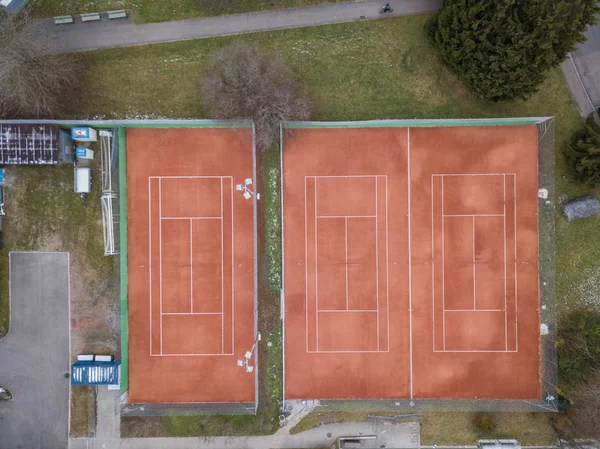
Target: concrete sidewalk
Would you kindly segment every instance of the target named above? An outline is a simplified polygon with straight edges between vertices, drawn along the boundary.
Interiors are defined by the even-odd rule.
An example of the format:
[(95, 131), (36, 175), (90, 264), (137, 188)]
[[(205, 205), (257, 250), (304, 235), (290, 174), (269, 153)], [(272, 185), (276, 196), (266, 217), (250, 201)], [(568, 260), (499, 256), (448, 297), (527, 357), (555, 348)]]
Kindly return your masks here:
[(420, 443), (420, 428), (418, 423), (361, 422), (325, 425), (294, 435), (279, 434), (264, 436), (242, 437), (206, 437), (184, 438), (138, 438), (121, 440), (121, 449), (221, 449), (225, 448), (246, 449), (293, 448), (316, 448), (329, 447), (338, 437), (375, 435), (377, 439), (369, 440), (369, 447), (408, 448), (418, 448)]
[(390, 0), (394, 12), (386, 14), (378, 14), (385, 1), (372, 1), (326, 4), (316, 6), (212, 17), (136, 25), (128, 21), (110, 20), (105, 19), (94, 23), (83, 23), (77, 17), (75, 25), (54, 25), (52, 19), (46, 19), (41, 22), (42, 31), (50, 36), (50, 42), (56, 53), (61, 53), (179, 41), (284, 29), (315, 26), (319, 25), (386, 18), (405, 15), (418, 14), (435, 11), (442, 6), (444, 0)]

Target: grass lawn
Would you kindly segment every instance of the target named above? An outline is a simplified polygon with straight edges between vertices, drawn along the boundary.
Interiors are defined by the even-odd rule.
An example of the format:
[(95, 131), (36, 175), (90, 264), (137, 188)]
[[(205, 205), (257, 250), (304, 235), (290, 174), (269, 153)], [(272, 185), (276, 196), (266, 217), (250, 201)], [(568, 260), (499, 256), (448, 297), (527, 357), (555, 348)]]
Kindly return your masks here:
[(139, 23), (156, 22), (228, 14), (232, 14), (315, 5), (316, 4), (340, 2), (345, 0), (168, 0), (162, 1), (147, 0), (32, 0), (32, 12), (38, 17), (50, 17), (60, 15), (93, 12), (100, 12), (118, 9), (131, 9), (134, 22)]
[(423, 416), (423, 420), (421, 424), (421, 445), (475, 445), (477, 440), (481, 438), (515, 438), (524, 446), (553, 446), (556, 442), (556, 437), (549, 421), (550, 415), (546, 413), (492, 413), (488, 414), (496, 425), (496, 429), (488, 433), (482, 433), (473, 426), (473, 421), (476, 415), (475, 413), (461, 412), (425, 412)]
[[(556, 116), (556, 186), (559, 199), (590, 191), (570, 181), (560, 150), (568, 142), (571, 132), (582, 123), (558, 68), (550, 71), (539, 92), (527, 101), (494, 104), (474, 98), (460, 81), (444, 67), (426, 39), (422, 28), (428, 16), (413, 16), (380, 21), (353, 23), (248, 35), (241, 38), (259, 45), (268, 54), (282, 57), (303, 76), (314, 107), (313, 120), (360, 120), (394, 118), (440, 118)], [(208, 115), (201, 105), (199, 85), (207, 56), (234, 38), (212, 39), (78, 54), (81, 78), (62, 114), (66, 117), (125, 118), (202, 118)], [(592, 299), (600, 268), (600, 218), (596, 217), (569, 225), (557, 214), (556, 257), (559, 314)], [(157, 418), (161, 434), (210, 435), (232, 432), (259, 433), (274, 429), (270, 412), (256, 418), (240, 417)], [(497, 432), (518, 433), (522, 429), (546, 429), (548, 415), (513, 414), (514, 422), (500, 419)], [(439, 416), (423, 426), (429, 441), (443, 437), (433, 428), (444, 423), (445, 430), (467, 431), (468, 415)], [(522, 430), (522, 441), (548, 441), (531, 430)], [(472, 442), (473, 434), (468, 432), (461, 437), (447, 437)], [(129, 424), (124, 421), (125, 434)]]
[(90, 403), (93, 399), (93, 395), (91, 393), (91, 387), (85, 386), (75, 386), (71, 388), (71, 408), (70, 437), (88, 437), (89, 421), (89, 407)]

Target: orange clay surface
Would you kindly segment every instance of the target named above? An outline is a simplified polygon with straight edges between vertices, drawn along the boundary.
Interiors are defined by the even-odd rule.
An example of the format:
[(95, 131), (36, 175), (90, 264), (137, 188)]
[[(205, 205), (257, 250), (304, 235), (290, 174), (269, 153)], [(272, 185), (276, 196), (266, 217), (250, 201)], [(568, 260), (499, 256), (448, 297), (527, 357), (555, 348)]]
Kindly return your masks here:
[(252, 175), (253, 165), (251, 129), (186, 128), (182, 129), (128, 129), (126, 134), (127, 158), (129, 349), (129, 402), (134, 403), (221, 402), (253, 402), (255, 397), (254, 375), (246, 373), (236, 363), (253, 344), (254, 313), (253, 204), (235, 190), (235, 184)]
[(529, 126), (406, 128), (288, 129), (284, 132), (283, 153), (284, 204), (286, 397), (290, 399), (401, 398), (460, 398), (539, 399), (541, 392), (539, 374), (538, 225), (537, 214), (537, 127)]

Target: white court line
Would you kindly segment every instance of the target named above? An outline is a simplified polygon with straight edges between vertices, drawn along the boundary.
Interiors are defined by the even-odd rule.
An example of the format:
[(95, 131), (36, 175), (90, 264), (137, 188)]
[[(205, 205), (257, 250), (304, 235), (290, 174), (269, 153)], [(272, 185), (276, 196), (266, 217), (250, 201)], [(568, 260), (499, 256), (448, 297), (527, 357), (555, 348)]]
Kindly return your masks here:
[(308, 328), (309, 330), (308, 315), (309, 302), (308, 283), (308, 249), (307, 226), (308, 228), (307, 219), (307, 179), (305, 176), (304, 183), (304, 192), (305, 218), (304, 222), (305, 240), (305, 302), (306, 306), (305, 312), (306, 334), (306, 351), (310, 350), (309, 349)]
[(443, 214), (444, 217), (501, 217), (504, 215), (502, 214)]
[(377, 314), (376, 318), (377, 332), (377, 350), (380, 350), (380, 331), (379, 308), (379, 264), (378, 266), (379, 258), (379, 253), (378, 249), (379, 245), (378, 232), (378, 218), (377, 220), (378, 212), (378, 177), (375, 177), (375, 212), (376, 221), (375, 219), (376, 242), (376, 262), (375, 266), (376, 270), (376, 302)]
[(434, 234), (435, 230), (434, 219), (434, 177), (432, 174), (431, 179), (431, 231), (432, 265), (431, 269), (432, 291), (432, 306), (433, 338), (433, 351), (437, 350), (436, 349), (435, 328), (436, 319), (435, 308), (435, 249)]
[(506, 248), (507, 244), (506, 227), (506, 176), (505, 174), (503, 188), (504, 186), (504, 197), (503, 195), (504, 202), (503, 204), (504, 210), (503, 228), (504, 234), (504, 253), (503, 257), (504, 265), (504, 306), (505, 314), (504, 312), (505, 330), (505, 349), (508, 350), (508, 331), (507, 310), (507, 287), (506, 283), (507, 277), (506, 262)]
[(456, 174), (449, 174), (445, 173), (443, 174), (432, 174), (432, 176), (449, 177), (453, 177), (460, 176), (464, 177), (469, 176), (503, 176), (507, 174), (515, 174), (513, 173), (476, 173)]
[[(234, 313), (234, 259), (235, 253), (234, 246), (233, 201), (234, 197), (233, 186), (233, 177), (229, 176), (150, 176), (148, 181), (149, 189), (149, 231), (150, 277), (150, 345), (152, 345), (152, 223), (152, 209), (151, 205), (152, 195), (152, 179), (157, 179), (159, 183), (159, 205), (158, 209), (159, 233), (159, 271), (160, 275), (159, 284), (160, 293), (159, 300), (160, 328), (160, 353), (154, 354), (150, 348), (150, 356), (222, 356), (233, 355), (235, 342), (234, 335), (235, 330)], [(191, 283), (193, 283), (193, 231), (192, 220), (211, 220), (221, 220), (221, 240), (222, 247), (221, 251), (222, 277), (222, 312), (162, 312), (162, 220), (190, 220), (190, 263)], [(165, 354), (163, 348), (162, 323), (164, 315), (222, 315), (222, 353), (205, 353)], [(221, 217), (162, 217), (162, 179), (191, 179), (189, 178), (210, 179), (221, 179)], [(232, 243), (232, 284), (231, 311), (232, 329), (231, 333), (232, 343), (232, 351), (224, 354), (224, 246), (224, 233), (223, 228), (224, 224), (223, 207), (223, 187), (222, 183), (224, 179), (229, 179), (231, 188), (231, 217)], [(191, 284), (191, 306), (193, 309), (193, 284)]]
[[(314, 215), (315, 213), (314, 227), (315, 265), (315, 310), (318, 311), (319, 310), (318, 301), (318, 263), (317, 244), (318, 240), (317, 227), (317, 216), (318, 212), (317, 207), (317, 179), (315, 176), (314, 185)], [(316, 351), (319, 351), (318, 346), (318, 339), (319, 335), (318, 328), (319, 321), (318, 317), (318, 313), (315, 313), (316, 329)]]
[(508, 351), (502, 350), (436, 350), (433, 352), (440, 353), (492, 353), (515, 353), (518, 351), (512, 350)]
[(445, 313), (450, 312), (503, 312), (506, 310), (504, 309), (475, 309), (477, 310), (471, 309), (448, 309), (444, 310)]
[(308, 177), (317, 179), (336, 178), (370, 178), (379, 176), (383, 176), (381, 175), (373, 174), (375, 175), (361, 175), (333, 176), (305, 176), (306, 179)]
[(320, 309), (322, 310), (317, 310), (317, 313), (346, 313), (350, 312), (371, 313), (375, 313), (379, 312), (377, 310), (369, 309), (363, 309), (365, 310), (357, 309), (348, 309), (344, 310), (328, 309)]
[(193, 312), (193, 258), (193, 237), (192, 220), (189, 221), (190, 227), (190, 310), (192, 314)]
[[(159, 299), (160, 309), (159, 307), (160, 315), (160, 353), (162, 356), (163, 350), (163, 337), (162, 326), (163, 322), (162, 315), (162, 294), (163, 290), (162, 285), (162, 220), (159, 220), (159, 264), (160, 286), (160, 294)], [(163, 180), (159, 179), (159, 218), (162, 217), (162, 181)]]
[(210, 216), (206, 217), (162, 217), (159, 219), (164, 220), (217, 220), (222, 218), (223, 217), (215, 216)]
[[(232, 327), (231, 332), (231, 336), (232, 340), (231, 343), (232, 349), (229, 355), (233, 355), (235, 351), (235, 340), (234, 336), (235, 326), (235, 307), (234, 284), (235, 265), (234, 262), (235, 249), (234, 242), (235, 244), (234, 233), (234, 194), (233, 177), (230, 177), (231, 207), (231, 284), (231, 325)], [(256, 202), (256, 199), (253, 200)]]
[(340, 219), (343, 218), (377, 218), (377, 216), (375, 215), (351, 215), (347, 216), (329, 215), (320, 215), (315, 218), (321, 219), (336, 218)]
[(346, 216), (345, 221), (345, 273), (346, 277), (345, 281), (346, 295), (346, 309), (347, 311), (349, 307), (348, 304), (348, 292), (349, 288), (348, 283), (348, 219)]
[(386, 174), (385, 176), (385, 190), (386, 206), (385, 210), (386, 218), (386, 305), (387, 325), (386, 329), (387, 337), (387, 348), (385, 352), (390, 352), (390, 322), (389, 305), (390, 301), (389, 294), (389, 243), (388, 220), (388, 179)]
[(476, 303), (476, 276), (475, 253), (475, 218), (473, 215), (472, 220), (472, 247), (473, 269), (473, 297), (474, 301), (473, 306), (473, 310), (477, 310)]
[(410, 397), (413, 398), (413, 350), (412, 327), (412, 263), (411, 242), (412, 238), (411, 233), (411, 171), (410, 148), (410, 127), (406, 129), (408, 134), (407, 141), (407, 177), (408, 217), (408, 273), (409, 295), (409, 337), (410, 351), (409, 355), (410, 377)]
[[(518, 315), (517, 292), (518, 283), (517, 276), (517, 240), (516, 236), (517, 230), (517, 204), (516, 173), (493, 173), (491, 174), (432, 174), (431, 186), (432, 198), (432, 291), (433, 317), (433, 342), (434, 352), (518, 352)], [(479, 309), (475, 310), (465, 309), (457, 309), (445, 310), (445, 269), (442, 267), (442, 297), (444, 317), (446, 312), (474, 311), (479, 312), (504, 312), (505, 318), (505, 350), (446, 350), (445, 339), (445, 321), (443, 321), (443, 337), (444, 343), (442, 351), (435, 348), (435, 269), (433, 265), (435, 258), (435, 238), (434, 234), (435, 228), (434, 191), (434, 176), (439, 176), (442, 180), (442, 264), (445, 260), (445, 242), (444, 231), (445, 227), (444, 220), (445, 216), (460, 216), (473, 217), (473, 238), (475, 239), (474, 220), (476, 216), (497, 216), (504, 217), (504, 266), (505, 274), (504, 278), (505, 286), (505, 305), (504, 309)], [(503, 176), (504, 184), (504, 214), (443, 214), (444, 192), (444, 176)], [(507, 238), (506, 231), (507, 227), (506, 218), (506, 176), (513, 176), (514, 184), (514, 195), (513, 199), (514, 203), (514, 245), (515, 255), (514, 259), (515, 283), (515, 302), (516, 350), (508, 350), (508, 316), (507, 287), (506, 283), (507, 279)], [(474, 289), (476, 285), (474, 272)], [(472, 244), (475, 245), (474, 239)]]
[(518, 287), (517, 274), (517, 213), (517, 195), (516, 174), (513, 174), (514, 186), (513, 197), (514, 195), (514, 208), (513, 212), (514, 224), (514, 267), (515, 273), (514, 277), (515, 281), (515, 288), (514, 292), (515, 300), (515, 331), (516, 333), (515, 350), (518, 351), (518, 299), (517, 301), (518, 294), (517, 285)]
[[(441, 177), (442, 183), (442, 198), (441, 202), (442, 212), (442, 311), (445, 311), (445, 250), (444, 223), (444, 215), (443, 217), (444, 209), (444, 176)], [(445, 333), (445, 312), (442, 315), (442, 323), (443, 345), (444, 352), (446, 348)]]
[(232, 179), (234, 177), (230, 176), (149, 176), (150, 179), (221, 179), (228, 178)]
[(232, 354), (209, 353), (166, 353), (162, 354), (151, 354), (151, 356), (156, 357), (196, 357), (201, 356), (214, 357), (231, 356)]
[(309, 353), (328, 353), (339, 354), (358, 353), (389, 353), (389, 350), (384, 351), (372, 350), (321, 350), (317, 351), (306, 351)]
[[(379, 323), (377, 328), (378, 350), (358, 351), (353, 350), (341, 351), (326, 351), (318, 349), (318, 339), (319, 313), (334, 313), (361, 312), (377, 313), (377, 320), (379, 320), (379, 310), (349, 309), (349, 283), (348, 260), (348, 218), (373, 218), (378, 219), (378, 177), (385, 177), (386, 187), (386, 286), (389, 297), (389, 283), (388, 243), (388, 223), (387, 210), (388, 206), (387, 189), (387, 175), (360, 175), (356, 176), (304, 176), (305, 220), (305, 297), (306, 311), (305, 315), (306, 333), (306, 353), (317, 353), (326, 352), (330, 353), (379, 352), (389, 352), (389, 298), (386, 300), (387, 316), (387, 350), (381, 351), (379, 341), (380, 334)], [(345, 222), (346, 279), (346, 309), (338, 310), (319, 309), (318, 304), (318, 218), (344, 218)], [(376, 184), (376, 215), (335, 215), (318, 215), (317, 178), (375, 178)], [(309, 313), (308, 252), (308, 179), (314, 179), (314, 209), (315, 215), (314, 219), (315, 283), (315, 304), (316, 350), (309, 350)], [(379, 279), (378, 256), (376, 256), (377, 292), (378, 298)], [(376, 238), (378, 242), (378, 224), (376, 220)], [(378, 246), (375, 251), (378, 252)]]
[(171, 315), (221, 315), (224, 313), (222, 312), (164, 312), (163, 314), (164, 316)]
[(152, 296), (152, 238), (152, 227), (151, 206), (152, 202), (151, 191), (151, 178), (148, 178), (148, 190), (149, 212), (148, 216), (149, 218), (148, 224), (149, 228), (149, 258), (148, 262), (149, 270), (149, 293), (150, 303), (149, 301), (150, 319), (149, 321), (150, 325), (150, 355), (152, 355), (152, 340), (153, 342), (152, 333), (152, 313), (153, 309)]
[(222, 349), (221, 353), (224, 353), (224, 295), (224, 235), (223, 212), (223, 181), (221, 178), (220, 183), (220, 197), (221, 235), (221, 312), (222, 312), (221, 316), (222, 328), (221, 326), (222, 340)]

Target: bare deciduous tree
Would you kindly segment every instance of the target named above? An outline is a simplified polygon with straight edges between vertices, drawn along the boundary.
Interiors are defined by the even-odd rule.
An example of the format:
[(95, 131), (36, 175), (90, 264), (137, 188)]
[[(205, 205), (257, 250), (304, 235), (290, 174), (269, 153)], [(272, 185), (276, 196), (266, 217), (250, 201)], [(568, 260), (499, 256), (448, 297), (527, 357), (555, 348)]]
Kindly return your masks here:
[(47, 39), (37, 26), (37, 22), (25, 13), (0, 15), (0, 115), (31, 116), (35, 117), (51, 114), (55, 111), (61, 92), (74, 80), (74, 68), (69, 61), (58, 55), (51, 54)]
[(279, 121), (284, 120), (308, 120), (310, 116), (310, 103), (306, 98), (298, 75), (280, 59), (264, 55), (256, 47), (240, 42), (235, 42), (216, 52), (209, 60), (201, 87), (203, 103), (217, 118), (237, 119), (251, 119), (255, 122), (258, 146), (264, 148), (277, 142), (279, 137)]
[(585, 380), (577, 390), (575, 395), (572, 413), (576, 418), (577, 427), (581, 430), (581, 433), (587, 437), (592, 437), (596, 438), (600, 437), (600, 369), (594, 368), (585, 376)]

